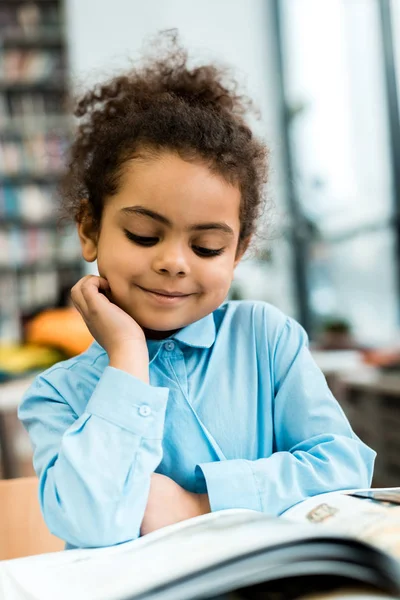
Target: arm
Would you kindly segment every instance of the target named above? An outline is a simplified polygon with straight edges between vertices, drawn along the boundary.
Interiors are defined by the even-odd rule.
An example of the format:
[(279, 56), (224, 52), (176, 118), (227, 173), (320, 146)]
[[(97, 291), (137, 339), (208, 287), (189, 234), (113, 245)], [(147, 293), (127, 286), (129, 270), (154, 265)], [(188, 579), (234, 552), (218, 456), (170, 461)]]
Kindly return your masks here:
[(127, 373), (111, 367), (106, 368), (95, 389), (83, 414), (77, 416), (56, 387), (74, 396), (86, 382), (72, 368), (66, 373), (64, 368), (56, 367), (48, 378), (40, 375), (26, 394), (19, 411), (19, 416), (29, 433), (34, 449), (34, 466), (40, 480), (39, 493), (41, 507), (47, 524), (52, 533), (76, 547), (94, 547), (117, 544), (138, 537), (150, 487), (151, 475), (162, 459), (162, 437), (168, 392), (167, 388), (153, 388)]
[[(162, 437), (168, 390), (164, 388), (155, 388), (148, 385), (148, 354), (144, 333), (134, 320), (100, 292), (108, 290), (108, 282), (100, 277), (88, 276), (79, 281), (72, 291), (72, 298), (94, 338), (98, 340), (109, 356), (109, 363), (93, 391), (93, 374), (84, 372), (78, 363), (69, 369), (55, 366), (47, 377), (39, 377), (24, 398), (19, 415), (29, 433), (34, 446), (34, 465), (40, 479), (40, 502), (47, 525), (54, 534), (75, 546), (101, 546), (115, 544), (138, 537), (149, 491), (151, 476), (162, 457)], [(76, 403), (76, 397), (90, 398), (83, 414), (76, 414), (72, 408)]]
[(172, 524), (211, 512), (207, 493), (199, 494), (188, 491), (184, 489), (170, 478), (161, 474), (153, 473), (151, 480), (150, 490), (147, 505), (141, 527), (141, 534), (145, 535), (159, 529)]
[(238, 459), (197, 465), (196, 471), (200, 487), (207, 487), (211, 510), (219, 510), (227, 508), (249, 508), (276, 515), (306, 498), (320, 493), (347, 488), (368, 487), (371, 481), (375, 454), (353, 432), (343, 412), (329, 390), (323, 375), (315, 363), (308, 349), (308, 341), (304, 330), (291, 319), (287, 319), (272, 353), (273, 385), (274, 399), (272, 404), (274, 427), (274, 452), (271, 456), (254, 461)]

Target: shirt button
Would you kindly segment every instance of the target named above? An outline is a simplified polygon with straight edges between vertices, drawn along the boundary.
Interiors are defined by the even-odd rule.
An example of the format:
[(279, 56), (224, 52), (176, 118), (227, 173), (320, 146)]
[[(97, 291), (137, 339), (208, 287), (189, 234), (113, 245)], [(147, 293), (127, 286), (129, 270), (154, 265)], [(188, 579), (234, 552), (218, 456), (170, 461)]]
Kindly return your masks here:
[(147, 405), (141, 405), (139, 409), (139, 414), (144, 417), (146, 417), (150, 415), (152, 411), (150, 407)]
[(165, 347), (167, 351), (171, 351), (174, 350), (175, 346), (174, 342), (170, 341), (165, 344)]

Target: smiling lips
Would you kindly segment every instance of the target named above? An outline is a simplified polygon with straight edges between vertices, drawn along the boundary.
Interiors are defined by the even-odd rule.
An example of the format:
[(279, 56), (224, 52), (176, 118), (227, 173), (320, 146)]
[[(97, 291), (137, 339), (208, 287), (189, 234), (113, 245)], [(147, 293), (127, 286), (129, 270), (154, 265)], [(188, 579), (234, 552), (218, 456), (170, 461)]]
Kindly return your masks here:
[(185, 296), (190, 295), (181, 292), (175, 291), (169, 291), (158, 289), (148, 289), (150, 290), (145, 290), (147, 291), (161, 295), (168, 296)]
[(193, 294), (185, 294), (181, 292), (175, 291), (169, 291), (157, 289), (151, 289), (140, 288), (148, 295), (159, 303), (164, 304), (175, 304), (180, 302)]

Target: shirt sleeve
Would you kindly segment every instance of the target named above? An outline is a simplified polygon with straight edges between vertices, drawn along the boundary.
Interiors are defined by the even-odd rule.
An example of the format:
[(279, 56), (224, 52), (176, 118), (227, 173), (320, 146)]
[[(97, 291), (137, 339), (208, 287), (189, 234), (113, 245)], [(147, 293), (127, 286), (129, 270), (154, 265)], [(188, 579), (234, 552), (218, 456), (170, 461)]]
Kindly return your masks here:
[(39, 478), (39, 497), (44, 518), (51, 532), (74, 547), (97, 547), (117, 544), (138, 537), (148, 497), (151, 475), (162, 459), (162, 440), (168, 389), (153, 387), (127, 373), (112, 367), (106, 367), (89, 400), (85, 412), (77, 416), (68, 400), (74, 393), (78, 393), (82, 380), (74, 370), (60, 367), (58, 371), (62, 385), (57, 385), (56, 377), (39, 376), (26, 394), (19, 409), (19, 416), (30, 436), (34, 451), (34, 466)]
[(290, 507), (308, 497), (330, 491), (371, 486), (375, 453), (356, 436), (342, 410), (328, 388), (325, 378), (313, 359), (308, 347), (308, 338), (302, 327), (292, 319), (288, 318), (279, 336), (271, 357), (272, 370), (271, 385), (274, 398), (272, 406), (274, 429), (274, 452), (271, 456), (254, 460), (237, 459), (201, 464), (196, 467), (199, 488), (206, 486), (212, 511), (230, 508), (248, 508), (278, 516)]

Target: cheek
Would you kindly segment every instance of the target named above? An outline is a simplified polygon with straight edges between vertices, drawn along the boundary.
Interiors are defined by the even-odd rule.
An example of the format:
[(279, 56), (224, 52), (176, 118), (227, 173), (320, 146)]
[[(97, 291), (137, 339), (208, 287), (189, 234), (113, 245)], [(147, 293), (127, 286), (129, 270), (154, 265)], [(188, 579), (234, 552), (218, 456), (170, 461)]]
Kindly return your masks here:
[(99, 245), (97, 262), (100, 275), (105, 277), (110, 280), (122, 280), (126, 281), (138, 274), (141, 273), (146, 263), (145, 257), (141, 256), (141, 253), (131, 246), (124, 243), (120, 244), (114, 243), (106, 245)]
[(116, 248), (111, 248), (111, 249), (98, 253), (98, 259), (97, 259), (99, 274), (109, 279), (113, 277), (119, 277), (124, 274), (127, 270), (128, 262), (126, 255), (120, 254)]
[(217, 290), (226, 291), (229, 287), (231, 283), (233, 276), (233, 260), (228, 259), (228, 260), (219, 262), (219, 264), (214, 264), (211, 269), (210, 267), (207, 271), (204, 278), (206, 287), (211, 290), (213, 289)]

